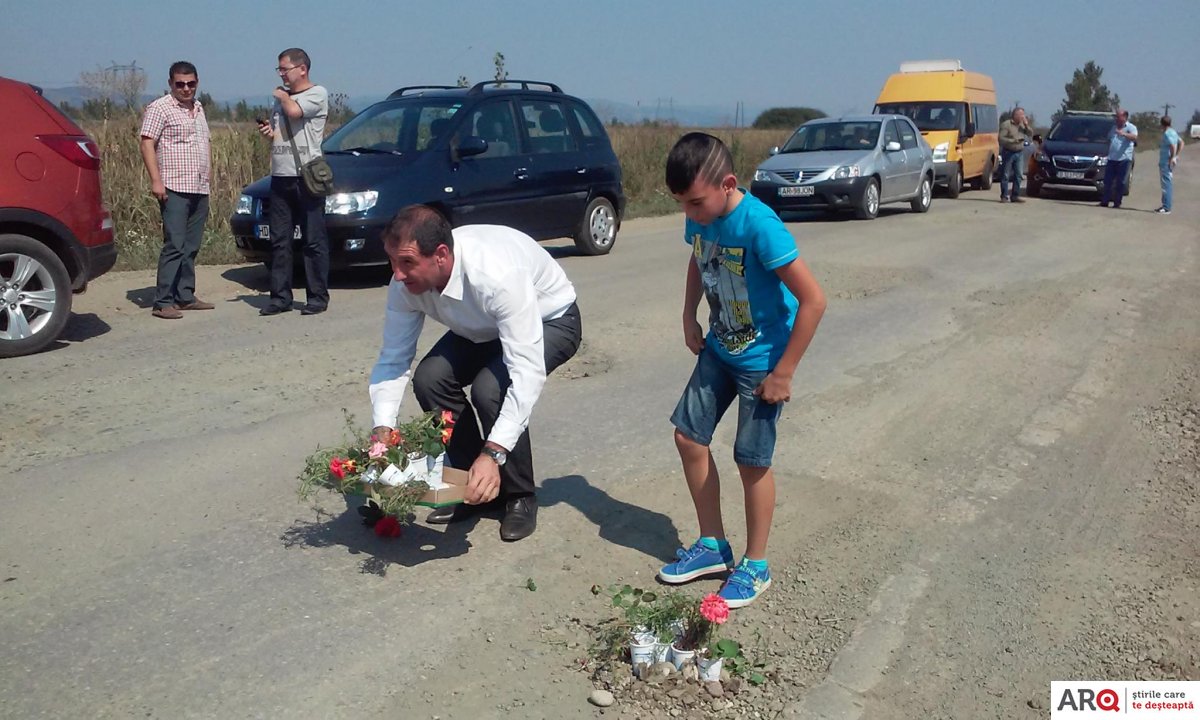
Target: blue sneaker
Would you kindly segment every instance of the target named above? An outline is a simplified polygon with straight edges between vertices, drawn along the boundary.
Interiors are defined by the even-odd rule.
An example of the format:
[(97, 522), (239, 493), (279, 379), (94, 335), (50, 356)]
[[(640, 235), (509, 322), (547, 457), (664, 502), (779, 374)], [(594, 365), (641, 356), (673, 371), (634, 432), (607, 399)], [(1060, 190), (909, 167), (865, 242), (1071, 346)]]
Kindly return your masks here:
[(706, 548), (698, 541), (687, 549), (679, 549), (676, 553), (677, 561), (663, 566), (658, 573), (659, 580), (671, 584), (681, 584), (705, 576), (725, 573), (733, 567), (732, 549), (727, 549), (724, 553)]
[(771, 584), (769, 569), (755, 570), (743, 561), (733, 572), (719, 592), (730, 608), (734, 609), (744, 607), (755, 601)]

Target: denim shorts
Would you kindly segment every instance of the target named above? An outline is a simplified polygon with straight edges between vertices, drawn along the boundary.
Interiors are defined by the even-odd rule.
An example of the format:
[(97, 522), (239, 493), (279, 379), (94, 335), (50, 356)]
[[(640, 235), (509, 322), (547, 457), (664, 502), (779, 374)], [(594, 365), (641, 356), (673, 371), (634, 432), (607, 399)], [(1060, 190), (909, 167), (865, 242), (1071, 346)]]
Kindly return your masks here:
[(776, 424), (784, 403), (768, 404), (753, 394), (754, 389), (767, 377), (769, 371), (746, 371), (731, 367), (719, 359), (714, 351), (706, 347), (699, 355), (695, 369), (671, 418), (671, 422), (684, 436), (704, 446), (710, 446), (718, 422), (736, 398), (738, 409), (738, 421), (734, 447), (734, 460), (739, 465), (754, 467), (770, 467), (776, 440)]

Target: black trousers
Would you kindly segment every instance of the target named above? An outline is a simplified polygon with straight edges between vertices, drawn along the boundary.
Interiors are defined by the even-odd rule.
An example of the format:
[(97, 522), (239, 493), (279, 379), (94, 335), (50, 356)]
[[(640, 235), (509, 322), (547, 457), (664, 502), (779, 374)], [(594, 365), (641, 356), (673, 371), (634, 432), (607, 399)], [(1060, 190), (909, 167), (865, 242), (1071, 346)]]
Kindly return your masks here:
[[(412, 379), (414, 395), (423, 410), (450, 410), (457, 420), (446, 452), (448, 466), (466, 470), (478, 458), (485, 439), (492, 430), (511, 382), (503, 360), (500, 340), (476, 343), (448, 331), (418, 364)], [(562, 317), (543, 322), (544, 356), (547, 375), (575, 354), (581, 342), (581, 318), (577, 305), (573, 304)], [(506, 463), (500, 469), (501, 480), (500, 497), (509, 498), (531, 495), (535, 492), (535, 480), (528, 428), (509, 451)], [(470, 389), (469, 403), (465, 389), (468, 385)]]
[(299, 177), (271, 177), (268, 220), (272, 252), (270, 274), (270, 296), (273, 305), (291, 306), (293, 302), (292, 290), (294, 229), (297, 225), (301, 227), (307, 294), (306, 303), (321, 307), (328, 307), (329, 246), (324, 219), (324, 198), (310, 195), (303, 186)]

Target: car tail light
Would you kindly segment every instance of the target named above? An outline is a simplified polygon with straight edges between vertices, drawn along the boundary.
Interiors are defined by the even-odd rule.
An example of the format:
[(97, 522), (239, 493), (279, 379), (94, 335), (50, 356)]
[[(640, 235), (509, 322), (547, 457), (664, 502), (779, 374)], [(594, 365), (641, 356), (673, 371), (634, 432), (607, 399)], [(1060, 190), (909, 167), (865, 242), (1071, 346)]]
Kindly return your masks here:
[(68, 135), (40, 135), (36, 138), (79, 167), (92, 170), (100, 170), (100, 153), (95, 143), (88, 136)]

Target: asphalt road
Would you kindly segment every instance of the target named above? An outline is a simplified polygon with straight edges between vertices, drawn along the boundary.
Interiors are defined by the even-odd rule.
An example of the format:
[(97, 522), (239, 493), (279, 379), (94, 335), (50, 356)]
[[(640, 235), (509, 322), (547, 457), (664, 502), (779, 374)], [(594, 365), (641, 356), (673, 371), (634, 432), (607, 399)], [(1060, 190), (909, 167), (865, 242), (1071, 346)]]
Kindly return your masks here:
[[(359, 273), (335, 283), (329, 313), (261, 318), (266, 274), (253, 266), (201, 267), (198, 294), (218, 308), (170, 322), (151, 318), (152, 272), (110, 273), (79, 298), (63, 342), (45, 354), (1, 361), (0, 538), (0, 717), (180, 718), (594, 716), (587, 677), (568, 668), (580, 654), (571, 621), (602, 612), (587, 588), (618, 581), (651, 584), (652, 571), (696, 531), (667, 419), (692, 367), (678, 322), (686, 253), (681, 216), (627, 222), (610, 257), (576, 257), (569, 242), (548, 243), (579, 289), (585, 348), (549, 381), (532, 423), (542, 505), (537, 534), (515, 545), (499, 542), (495, 517), (445, 529), (416, 523), (400, 540), (377, 540), (332, 496), (315, 509), (297, 500), (295, 477), (308, 451), (342, 438), (343, 408), (369, 425), (366, 379), (378, 348), (385, 291), (379, 273)], [(825, 319), (797, 375), (777, 454), (779, 504), (770, 548), (776, 583), (762, 602), (735, 614), (742, 633), (760, 630), (784, 680), (763, 694), (763, 717), (1035, 717), (1052, 681), (1089, 673), (1156, 677), (1151, 661), (1186, 669), (1198, 644), (1195, 484), (1155, 485), (1170, 446), (1154, 411), (1197, 403), (1199, 174), (1187, 163), (1177, 171), (1175, 214), (1156, 216), (1157, 186), (1145, 172), (1123, 211), (1106, 210), (1075, 194), (1002, 206), (996, 189), (936, 200), (925, 216), (890, 205), (872, 222), (789, 217), (789, 226), (830, 300)], [(736, 550), (744, 535), (738, 487), (725, 483), (726, 516)], [(713, 443), (718, 463), (732, 480), (731, 425)], [(1132, 595), (1146, 613), (1126, 611)]]

